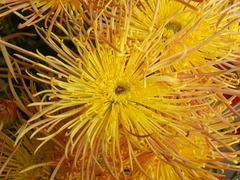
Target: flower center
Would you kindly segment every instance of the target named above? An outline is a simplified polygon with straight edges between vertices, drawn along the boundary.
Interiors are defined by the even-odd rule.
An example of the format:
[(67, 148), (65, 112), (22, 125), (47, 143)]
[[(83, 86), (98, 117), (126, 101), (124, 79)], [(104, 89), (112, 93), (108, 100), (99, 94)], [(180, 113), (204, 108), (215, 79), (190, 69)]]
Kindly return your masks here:
[(134, 92), (134, 88), (132, 83), (130, 82), (125, 78), (115, 78), (111, 79), (109, 78), (104, 81), (96, 83), (97, 87), (95, 88), (97, 89), (95, 97), (99, 97), (105, 102), (123, 103), (129, 101), (127, 100), (131, 99), (132, 93)]
[(170, 22), (164, 27), (168, 30), (172, 30), (175, 34), (176, 33), (181, 29), (181, 25), (175, 22)]
[(108, 100), (115, 102), (121, 102), (123, 103), (127, 101), (131, 96), (132, 89), (131, 85), (127, 82), (116, 82), (118, 83), (113, 83), (113, 84), (112, 88), (110, 85), (109, 91), (110, 89), (109, 93), (109, 97), (110, 99)]
[(117, 86), (114, 91), (116, 95), (122, 94), (122, 93), (126, 92), (127, 88), (125, 86), (121, 85), (117, 85)]

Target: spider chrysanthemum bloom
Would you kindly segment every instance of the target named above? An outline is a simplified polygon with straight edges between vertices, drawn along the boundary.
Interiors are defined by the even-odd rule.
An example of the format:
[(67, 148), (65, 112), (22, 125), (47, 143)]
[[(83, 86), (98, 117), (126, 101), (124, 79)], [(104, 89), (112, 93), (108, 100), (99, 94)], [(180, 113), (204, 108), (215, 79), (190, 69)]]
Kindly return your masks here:
[(50, 142), (43, 147), (36, 153), (34, 152), (40, 142), (35, 139), (30, 139), (30, 133), (27, 133), (19, 143), (15, 147), (14, 144), (15, 136), (12, 132), (20, 127), (14, 126), (16, 127), (11, 127), (11, 131), (5, 133), (1, 132), (0, 135), (1, 150), (0, 167), (0, 179), (6, 179), (11, 180), (36, 179), (47, 180), (51, 175), (54, 169), (55, 164), (55, 159), (59, 157), (59, 152), (57, 146), (54, 142)]
[[(130, 164), (134, 161), (143, 172), (141, 166), (137, 159), (138, 151), (154, 152), (156, 155), (161, 154), (158, 158), (166, 162), (178, 164), (191, 168), (203, 169), (204, 158), (196, 162), (190, 157), (180, 153), (176, 149), (182, 144), (187, 147), (196, 146), (200, 149), (204, 147), (196, 144), (191, 136), (204, 137), (205, 143), (213, 154), (210, 158), (218, 157), (218, 161), (227, 160), (237, 163), (236, 153), (232, 147), (232, 143), (238, 143), (233, 134), (239, 126), (239, 121), (234, 121), (239, 114), (235, 106), (230, 105), (233, 98), (239, 96), (239, 91), (233, 89), (240, 83), (235, 73), (239, 68), (234, 65), (237, 57), (232, 55), (230, 59), (224, 60), (220, 59), (217, 63), (210, 63), (203, 67), (196, 66), (195, 68), (210, 68), (212, 72), (199, 74), (184, 74), (174, 71), (170, 72), (162, 70), (160, 63), (149, 67), (149, 59), (151, 51), (144, 52), (138, 47), (131, 47), (131, 54), (125, 43), (126, 36), (115, 37), (115, 43), (119, 42), (119, 48), (120, 52), (110, 47), (105, 43), (98, 43), (97, 38), (93, 45), (91, 41), (83, 42), (72, 38), (78, 53), (70, 50), (58, 37), (53, 35), (47, 43), (58, 52), (58, 57), (48, 56), (38, 53), (23, 51), (28, 55), (38, 59), (39, 63), (36, 63), (30, 59), (21, 55), (17, 55), (17, 57), (31, 64), (27, 65), (29, 76), (37, 82), (42, 82), (46, 88), (32, 95), (41, 99), (28, 105), (39, 109), (19, 131), (18, 141), (29, 131), (34, 130), (33, 137), (40, 132), (45, 132), (45, 137), (40, 138), (44, 143), (61, 134), (67, 137), (65, 150), (66, 158), (73, 155), (76, 163), (80, 160), (82, 169), (88, 168), (86, 172), (92, 172), (91, 161), (98, 162), (98, 155), (100, 154), (107, 169), (113, 177), (118, 178), (118, 173), (115, 166), (118, 163), (120, 171), (124, 170), (122, 150), (127, 148)], [(0, 42), (4, 45), (24, 51), (1, 40)], [(123, 149), (120, 142), (121, 137), (127, 142)], [(230, 99), (224, 98), (223, 94), (228, 94), (234, 96)], [(215, 162), (214, 167), (224, 168), (221, 164)], [(222, 152), (224, 148), (232, 152), (230, 153)], [(151, 55), (151, 59), (159, 57)], [(87, 166), (85, 156), (89, 161)], [(32, 63), (35, 69), (31, 70)], [(228, 67), (225, 71), (224, 67)]]
[[(165, 58), (184, 50), (186, 51), (187, 55), (183, 58), (175, 58), (174, 63), (173, 69), (179, 72), (187, 68), (192, 69), (196, 66), (205, 65), (208, 63), (208, 59), (214, 60), (215, 59), (222, 58), (230, 53), (237, 53), (239, 44), (239, 35), (240, 31), (239, 26), (239, 14), (238, 14), (240, 2), (218, 1), (203, 1), (200, 3), (191, 1), (188, 7), (183, 4), (172, 0), (151, 0), (149, 1), (140, 1), (133, 10), (131, 21), (130, 36), (129, 42), (140, 41), (145, 41), (149, 46), (152, 42), (155, 46), (152, 45), (152, 54), (161, 54), (161, 58)], [(189, 73), (203, 72), (202, 69), (194, 70)], [(204, 72), (210, 72), (211, 70), (207, 70)], [(154, 61), (155, 64), (158, 61)]]
[[(129, 169), (134, 170), (134, 163), (146, 176), (146, 173), (142, 167), (144, 162), (138, 161), (139, 152), (150, 152), (156, 155), (158, 159), (167, 163), (182, 166), (200, 171), (204, 169), (204, 164), (214, 159), (212, 167), (223, 169), (229, 165), (226, 163), (220, 163), (220, 161), (226, 160), (238, 163), (237, 152), (230, 146), (239, 141), (234, 133), (239, 127), (237, 104), (232, 105), (232, 100), (240, 95), (236, 89), (239, 84), (239, 78), (236, 73), (239, 69), (238, 55), (230, 53), (226, 56), (210, 59), (200, 56), (196, 52), (192, 59), (184, 59), (190, 66), (175, 65), (190, 54), (191, 45), (167, 56), (162, 56), (162, 51), (166, 50), (165, 46), (161, 46), (152, 32), (146, 41), (136, 40), (131, 45), (129, 34), (129, 24), (132, 18), (128, 17), (119, 33), (112, 37), (112, 42), (117, 48), (110, 47), (108, 43), (99, 41), (97, 27), (93, 32), (95, 41), (82, 41), (76, 38), (71, 38), (74, 48), (66, 46), (63, 40), (52, 34), (46, 43), (58, 53), (57, 57), (47, 56), (39, 52), (35, 53), (26, 51), (3, 41), (0, 43), (24, 53), (24, 55), (16, 55), (19, 60), (13, 60), (26, 67), (30, 79), (37, 82), (31, 84), (30, 88), (39, 91), (33, 94), (27, 91), (33, 103), (27, 105), (38, 110), (22, 127), (18, 133), (18, 141), (29, 131), (34, 131), (33, 137), (40, 132), (46, 135), (39, 139), (45, 142), (52, 140), (52, 138), (64, 135), (66, 139), (65, 158), (74, 157), (74, 164), (79, 163), (82, 174), (86, 173), (88, 178), (97, 167), (104, 166), (114, 178), (120, 177), (118, 170), (124, 171), (125, 159), (122, 157), (129, 157)], [(205, 155), (192, 158), (193, 153), (207, 147), (208, 160)], [(190, 155), (180, 152), (180, 148), (189, 148)], [(111, 29), (105, 29), (105, 34), (111, 34)], [(40, 83), (44, 85), (41, 89), (36, 85)], [(229, 99), (225, 98), (225, 94), (232, 95)], [(20, 98), (15, 94), (15, 98), (19, 103)], [(202, 137), (200, 144), (195, 140)], [(99, 156), (103, 158), (103, 163), (99, 161)], [(200, 44), (210, 40), (203, 39)], [(152, 53), (155, 47), (157, 53)], [(124, 147), (121, 142), (122, 138), (124, 142)], [(200, 45), (193, 48), (200, 48)], [(180, 71), (175, 67), (179, 67)]]

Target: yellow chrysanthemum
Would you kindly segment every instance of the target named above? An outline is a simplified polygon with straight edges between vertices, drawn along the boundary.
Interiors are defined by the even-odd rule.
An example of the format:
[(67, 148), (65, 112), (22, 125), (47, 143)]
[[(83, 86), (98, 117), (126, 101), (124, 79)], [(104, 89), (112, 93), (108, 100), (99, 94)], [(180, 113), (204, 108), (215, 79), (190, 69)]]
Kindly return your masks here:
[[(153, 61), (153, 63), (161, 63), (161, 60), (183, 51), (186, 53), (186, 57), (178, 57), (172, 60), (172, 65), (174, 63), (171, 70), (167, 67), (166, 71), (176, 71), (186, 73), (204, 73), (213, 71), (210, 69), (195, 69), (196, 66), (204, 66), (210, 62), (209, 59), (212, 61), (218, 61), (219, 58), (223, 58), (231, 53), (237, 53), (239, 44), (239, 14), (238, 14), (240, 3), (236, 2), (231, 5), (228, 4), (228, 1), (203, 1), (202, 3), (192, 2), (190, 4), (193, 9), (187, 7), (183, 4), (172, 0), (151, 0), (149, 1), (141, 1), (133, 10), (131, 18), (131, 27), (129, 33), (129, 42), (142, 41), (151, 46), (152, 52), (151, 54), (161, 54), (158, 60)], [(144, 51), (143, 47), (139, 47)], [(189, 68), (189, 72), (185, 70)], [(166, 63), (163, 65), (168, 66)]]
[[(27, 105), (38, 111), (34, 114), (29, 114), (30, 119), (19, 129), (17, 143), (30, 131), (34, 131), (31, 137), (35, 137), (38, 133), (42, 133), (46, 136), (37, 139), (44, 141), (39, 147), (55, 138), (65, 136), (65, 160), (73, 158), (73, 162), (68, 162), (73, 168), (80, 164), (81, 178), (95, 176), (97, 170), (102, 168), (102, 172), (119, 180), (124, 170), (141, 171), (145, 177), (147, 175), (142, 167), (145, 162), (140, 163), (139, 155), (150, 153), (155, 156), (153, 162), (159, 163), (166, 162), (163, 166), (176, 172), (174, 166), (183, 168), (183, 172), (191, 172), (189, 177), (195, 176), (194, 171), (207, 175), (202, 171), (204, 167), (210, 167), (223, 169), (229, 165), (220, 161), (226, 160), (238, 163), (237, 153), (231, 146), (239, 141), (234, 133), (240, 126), (239, 113), (236, 109), (237, 104), (232, 105), (233, 99), (240, 96), (237, 88), (239, 84), (239, 78), (236, 73), (239, 69), (239, 55), (230, 53), (217, 58), (221, 53), (208, 59), (199, 49), (211, 39), (207, 38), (197, 42), (197, 46), (191, 43), (186, 47), (182, 44), (181, 48), (176, 50), (174, 44), (175, 34), (172, 41), (164, 40), (167, 46), (161, 46), (162, 39), (157, 36), (157, 32), (150, 32), (145, 40), (136, 38), (131, 42), (132, 25), (135, 8), (126, 8), (127, 15), (123, 25), (118, 33), (114, 34), (111, 28), (102, 29), (104, 34), (111, 36), (111, 42), (101, 41), (98, 32), (99, 28), (94, 26), (90, 30), (95, 40), (90, 41), (69, 37), (74, 46), (73, 50), (64, 44), (63, 40), (53, 34), (45, 41), (58, 55), (57, 57), (47, 56), (43, 54), (30, 52), (0, 40), (1, 46), (6, 46), (25, 53), (17, 55), (17, 59), (12, 58), (18, 68), (16, 76), (26, 81), (30, 80), (30, 87), (25, 86), (28, 95), (33, 103)], [(24, 104), (15, 92), (9, 77), (10, 86), (16, 100), (23, 110)], [(21, 75), (21, 69), (27, 69), (28, 78)], [(189, 35), (194, 33), (195, 29), (190, 29)], [(229, 99), (225, 98), (225, 94), (232, 95)], [(169, 23), (170, 31), (174, 25)], [(198, 52), (191, 52), (195, 47)], [(37, 84), (42, 84), (40, 91)], [(165, 50), (172, 50), (164, 54)], [(231, 165), (230, 170), (236, 167)], [(166, 30), (165, 25), (161, 30)], [(217, 32), (216, 37), (221, 35)], [(187, 150), (182, 152), (181, 148)], [(205, 152), (201, 150), (207, 148)]]
[[(161, 154), (168, 159), (176, 159), (177, 164), (190, 161), (192, 159), (180, 154), (175, 150), (182, 142), (182, 138), (187, 139), (188, 132), (195, 136), (202, 136), (213, 143), (209, 147), (223, 158), (235, 162), (234, 158), (217, 151), (221, 146), (235, 152), (230, 146), (232, 137), (231, 133), (239, 127), (239, 122), (234, 121), (235, 115), (240, 116), (229, 104), (231, 100), (227, 101), (221, 94), (226, 93), (239, 97), (239, 92), (232, 89), (238, 85), (239, 81), (233, 72), (238, 68), (233, 66), (232, 70), (224, 71), (209, 65), (213, 71), (209, 74), (197, 74), (185, 77), (182, 73), (161, 71), (161, 66), (149, 66), (147, 53), (135, 48), (129, 54), (122, 44), (118, 45), (123, 52), (118, 51), (105, 44), (98, 44), (84, 43), (76, 39), (73, 39), (79, 54), (73, 53), (58, 37), (52, 36), (61, 46), (61, 50), (51, 37), (48, 44), (58, 52), (58, 58), (25, 51), (25, 53), (38, 59), (40, 63), (35, 63), (27, 57), (16, 55), (20, 58), (34, 65), (35, 75), (28, 71), (29, 76), (45, 84), (46, 89), (35, 94), (41, 101), (32, 103), (28, 106), (40, 107), (37, 113), (31, 117), (19, 131), (18, 141), (29, 131), (34, 130), (33, 136), (40, 132), (47, 132), (47, 136), (39, 139), (46, 142), (64, 132), (67, 138), (65, 151), (66, 156), (73, 155), (78, 158), (81, 151), (83, 158), (90, 152), (92, 160), (97, 158), (99, 148), (105, 164), (112, 176), (118, 177), (118, 172), (114, 171), (114, 164), (123, 161), (121, 154), (120, 137), (126, 138), (128, 151), (131, 161), (136, 161), (137, 151), (133, 151), (133, 147), (143, 151), (152, 151), (157, 154)], [(218, 61), (219, 65), (227, 65), (226, 61)], [(116, 37), (116, 42), (126, 42)], [(5, 42), (1, 41), (5, 45), (15, 48)], [(125, 169), (121, 162), (119, 169)], [(225, 136), (226, 131), (231, 134)], [(87, 165), (83, 162), (83, 167)]]
[(28, 133), (24, 136), (21, 142), (14, 146), (14, 142), (15, 136), (11, 131), (16, 131), (16, 127), (12, 127), (11, 130), (7, 133), (0, 132), (1, 153), (0, 164), (0, 179), (6, 179), (10, 180), (12, 179), (16, 180), (31, 179), (48, 180), (52, 173), (56, 164), (54, 160), (59, 157), (59, 152), (54, 142), (49, 142), (36, 153), (34, 153), (40, 142), (35, 139), (30, 139), (30, 134)]

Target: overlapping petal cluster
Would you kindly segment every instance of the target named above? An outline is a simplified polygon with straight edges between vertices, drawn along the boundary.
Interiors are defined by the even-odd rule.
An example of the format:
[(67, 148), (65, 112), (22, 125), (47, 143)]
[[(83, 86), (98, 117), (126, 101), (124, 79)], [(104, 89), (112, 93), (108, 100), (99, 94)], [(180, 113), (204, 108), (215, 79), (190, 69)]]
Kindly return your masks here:
[[(26, 22), (34, 25), (38, 34), (55, 53), (50, 55), (43, 52), (30, 52), (0, 39), (0, 45), (5, 48), (10, 48), (18, 52), (12, 57), (5, 52), (5, 57), (10, 56), (13, 66), (8, 78), (11, 91), (19, 108), (23, 114), (22, 118), (26, 119), (17, 132), (17, 137), (8, 141), (15, 141), (16, 151), (20, 149), (21, 143), (27, 147), (22, 141), (30, 132), (33, 145), (38, 142), (34, 149), (38, 154), (48, 144), (55, 143), (56, 149), (50, 147), (50, 152), (57, 151), (57, 158), (49, 160), (49, 164), (39, 164), (44, 167), (50, 164), (55, 166), (48, 178), (73, 179), (207, 179), (218, 179), (220, 175), (212, 170), (239, 170), (239, 151), (233, 148), (239, 143), (238, 130), (240, 126), (239, 101), (239, 68), (239, 35), (240, 31), (239, 20), (240, 2), (235, 1), (211, 0), (199, 2), (191, 2), (167, 0), (159, 0), (137, 1), (129, 0), (127, 1), (93, 1), (89, 2), (71, 1), (38, 1), (15, 4), (9, 1), (3, 7), (24, 9), (29, 8), (32, 13)], [(52, 23), (62, 31), (62, 37), (57, 33), (53, 33), (51, 27), (44, 29), (37, 25), (34, 19), (40, 20), (44, 14), (38, 17), (38, 13), (49, 8), (46, 14), (48, 23)], [(22, 86), (16, 85), (11, 79), (11, 74), (15, 76)], [(55, 2), (60, 2), (59, 6), (48, 6)], [(79, 23), (79, 19), (87, 24)], [(23, 8), (18, 4), (24, 4)]]

